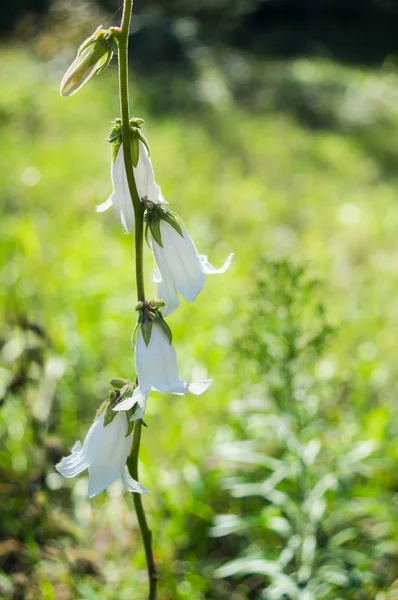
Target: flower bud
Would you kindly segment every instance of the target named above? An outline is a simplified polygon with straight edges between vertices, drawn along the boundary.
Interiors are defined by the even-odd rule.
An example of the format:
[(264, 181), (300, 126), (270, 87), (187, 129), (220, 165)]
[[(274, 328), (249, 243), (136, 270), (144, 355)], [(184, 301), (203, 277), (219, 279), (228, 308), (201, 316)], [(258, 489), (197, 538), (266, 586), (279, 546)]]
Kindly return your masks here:
[(76, 58), (65, 74), (62, 80), (60, 90), (61, 96), (71, 96), (83, 86), (95, 73), (99, 74), (107, 67), (113, 55), (117, 50), (117, 43), (114, 29), (104, 30), (100, 26), (79, 48)]

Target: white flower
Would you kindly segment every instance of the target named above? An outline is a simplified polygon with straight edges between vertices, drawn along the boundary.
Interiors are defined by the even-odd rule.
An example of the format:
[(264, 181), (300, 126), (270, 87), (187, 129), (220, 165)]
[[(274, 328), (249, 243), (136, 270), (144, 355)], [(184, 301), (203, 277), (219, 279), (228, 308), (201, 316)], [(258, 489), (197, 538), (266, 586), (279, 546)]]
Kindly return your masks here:
[(190, 392), (196, 395), (202, 394), (212, 383), (211, 379), (204, 380), (194, 383), (188, 383), (183, 381), (180, 376), (178, 369), (176, 352), (174, 348), (158, 325), (154, 321), (152, 329), (150, 340), (147, 347), (142, 335), (141, 328), (138, 333), (135, 351), (135, 363), (138, 380), (138, 386), (133, 395), (136, 398), (148, 392), (151, 388), (161, 392), (167, 392), (181, 395)]
[(152, 249), (160, 274), (153, 277), (158, 284), (157, 296), (166, 303), (162, 313), (166, 316), (175, 310), (179, 304), (178, 292), (189, 302), (193, 302), (205, 283), (205, 275), (223, 273), (227, 270), (231, 263), (234, 254), (230, 254), (221, 268), (217, 269), (212, 266), (204, 255), (199, 255), (193, 242), (186, 230), (182, 227), (183, 237), (167, 221), (161, 219), (159, 224), (163, 248), (152, 238)]
[[(130, 193), (125, 168), (123, 150), (123, 145), (121, 144), (117, 153), (116, 159), (111, 165), (111, 175), (113, 186), (113, 191), (110, 197), (102, 204), (96, 208), (96, 212), (103, 212), (113, 206), (117, 217), (126, 233), (130, 232), (134, 225), (135, 219), (133, 203)], [(155, 180), (152, 164), (145, 146), (140, 139), (139, 144), (139, 157), (137, 166), (133, 168), (137, 191), (139, 198), (147, 198), (156, 203), (163, 203), (165, 202), (160, 189)]]
[(104, 416), (106, 411), (104, 409), (91, 426), (85, 438), (83, 447), (79, 441), (73, 446), (71, 455), (62, 459), (56, 466), (59, 473), (68, 479), (77, 475), (87, 468), (89, 475), (88, 493), (91, 498), (103, 491), (121, 476), (126, 490), (138, 493), (149, 493), (146, 489), (131, 477), (126, 466), (126, 462), (131, 446), (131, 435), (126, 437), (128, 425), (125, 414), (119, 412), (107, 426), (103, 427)]

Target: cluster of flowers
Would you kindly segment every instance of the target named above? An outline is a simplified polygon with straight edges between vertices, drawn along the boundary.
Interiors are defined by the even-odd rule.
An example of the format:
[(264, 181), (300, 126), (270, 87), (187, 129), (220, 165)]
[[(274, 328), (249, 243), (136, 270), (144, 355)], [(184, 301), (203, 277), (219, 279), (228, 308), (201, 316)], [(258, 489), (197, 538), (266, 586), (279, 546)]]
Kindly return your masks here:
[[(131, 437), (134, 421), (144, 416), (148, 396), (151, 390), (182, 395), (190, 392), (197, 395), (202, 394), (212, 383), (211, 379), (190, 383), (183, 381), (179, 373), (176, 353), (172, 343), (172, 334), (164, 318), (172, 313), (179, 305), (179, 294), (189, 302), (193, 302), (204, 285), (206, 274), (224, 273), (232, 261), (232, 253), (220, 269), (214, 268), (204, 255), (199, 255), (193, 242), (179, 216), (169, 209), (156, 182), (147, 143), (141, 129), (143, 119), (132, 119), (130, 124), (133, 170), (137, 192), (143, 206), (147, 241), (151, 247), (158, 270), (154, 275), (154, 280), (158, 285), (157, 294), (159, 299), (137, 303), (138, 321), (133, 337), (135, 355), (136, 383), (118, 379), (111, 382), (114, 388), (99, 410), (82, 446), (78, 441), (73, 448), (71, 455), (62, 459), (55, 467), (65, 477), (74, 477), (87, 468), (89, 475), (89, 496), (93, 497), (121, 477), (126, 489), (132, 492), (147, 493), (146, 489), (129, 475), (126, 463), (131, 444)], [(125, 232), (130, 233), (134, 227), (135, 215), (125, 169), (120, 120), (116, 120), (109, 139), (112, 144), (112, 157), (111, 174), (113, 185), (113, 192), (107, 201), (96, 209), (101, 213), (112, 206)]]

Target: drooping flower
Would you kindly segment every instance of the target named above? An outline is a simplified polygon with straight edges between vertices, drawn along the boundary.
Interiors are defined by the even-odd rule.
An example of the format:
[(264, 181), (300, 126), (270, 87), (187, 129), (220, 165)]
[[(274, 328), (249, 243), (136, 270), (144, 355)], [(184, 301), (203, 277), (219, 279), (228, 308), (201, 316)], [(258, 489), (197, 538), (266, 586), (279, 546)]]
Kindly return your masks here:
[(229, 255), (221, 268), (217, 269), (210, 264), (206, 256), (198, 254), (197, 250), (191, 238), (185, 229), (181, 225), (177, 228), (161, 217), (159, 221), (160, 237), (157, 242), (152, 236), (152, 251), (160, 274), (155, 276), (158, 286), (157, 296), (165, 302), (165, 307), (163, 311), (164, 316), (171, 314), (179, 305), (178, 291), (188, 302), (193, 302), (205, 283), (205, 275), (212, 274), (220, 274), (225, 272), (231, 264), (233, 254)]
[(100, 493), (121, 477), (126, 490), (137, 493), (149, 493), (145, 488), (131, 477), (126, 466), (126, 462), (131, 446), (131, 435), (126, 435), (128, 431), (128, 422), (125, 414), (121, 413), (114, 414), (114, 418), (104, 427), (104, 420), (106, 412), (104, 409), (96, 418), (90, 428), (82, 446), (79, 441), (73, 446), (71, 455), (62, 459), (56, 466), (59, 473), (66, 478), (73, 478), (87, 468), (89, 475), (88, 494), (90, 498)]
[(77, 91), (96, 73), (98, 74), (106, 68), (111, 60), (114, 52), (117, 52), (117, 42), (112, 29), (108, 30), (103, 30), (101, 26), (79, 47), (76, 58), (66, 72), (62, 80), (60, 88), (61, 96), (71, 96)]
[(181, 378), (178, 369), (176, 352), (171, 342), (165, 334), (157, 320), (152, 323), (150, 337), (148, 343), (144, 340), (141, 326), (139, 329), (135, 349), (135, 360), (136, 372), (138, 380), (138, 386), (133, 395), (136, 397), (147, 393), (151, 389), (162, 392), (166, 392), (181, 395), (190, 392), (196, 395), (200, 395), (212, 384), (212, 379), (208, 379), (193, 383), (184, 382)]
[[(102, 204), (97, 207), (97, 212), (103, 212), (113, 206), (116, 215), (126, 233), (130, 233), (134, 225), (135, 219), (133, 203), (129, 189), (125, 168), (123, 149), (123, 145), (120, 144), (115, 158), (111, 165), (111, 175), (113, 186), (113, 191), (110, 197)], [(138, 159), (137, 166), (133, 168), (136, 187), (139, 199), (148, 198), (157, 203), (165, 203), (161, 190), (155, 181), (152, 164), (145, 145), (140, 139), (138, 142)]]

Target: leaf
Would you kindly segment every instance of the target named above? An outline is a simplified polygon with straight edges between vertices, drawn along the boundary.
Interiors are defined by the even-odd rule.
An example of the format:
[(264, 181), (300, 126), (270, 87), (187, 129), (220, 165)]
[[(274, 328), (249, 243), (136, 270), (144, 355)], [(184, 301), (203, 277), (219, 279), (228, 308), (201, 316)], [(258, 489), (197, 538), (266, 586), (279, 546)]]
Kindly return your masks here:
[(247, 529), (247, 522), (241, 518), (237, 515), (229, 514), (224, 515), (217, 515), (215, 518), (215, 523), (210, 532), (210, 537), (221, 537)]
[(274, 561), (270, 561), (255, 557), (244, 557), (231, 561), (220, 567), (215, 572), (215, 577), (220, 578), (224, 578), (240, 574), (259, 574), (269, 576), (274, 576), (280, 572), (280, 568), (278, 563)]

